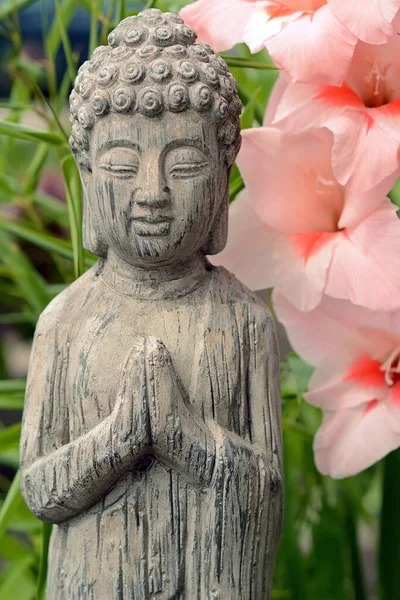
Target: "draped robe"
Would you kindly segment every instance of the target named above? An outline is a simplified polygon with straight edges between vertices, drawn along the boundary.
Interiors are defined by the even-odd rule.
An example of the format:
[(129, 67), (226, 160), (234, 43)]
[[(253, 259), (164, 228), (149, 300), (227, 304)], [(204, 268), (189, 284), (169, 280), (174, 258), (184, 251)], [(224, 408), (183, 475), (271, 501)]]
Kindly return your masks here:
[[(167, 298), (144, 299), (106, 277), (101, 261), (59, 296), (46, 308), (37, 327), (29, 374), (21, 446), (24, 497), (32, 511), (43, 520), (55, 523), (51, 539), (47, 600), (263, 600), (269, 598), (275, 555), (281, 528), (282, 501), (280, 423), (279, 366), (273, 321), (265, 305), (223, 268), (209, 268), (203, 280), (190, 289)], [(203, 423), (216, 443), (205, 450), (205, 462), (212, 470), (211, 478), (203, 485), (163, 460), (145, 459), (139, 469), (121, 469), (110, 451), (112, 434), (107, 420), (112, 413), (123, 364), (135, 338), (147, 334), (163, 341), (186, 394), (191, 414)]]

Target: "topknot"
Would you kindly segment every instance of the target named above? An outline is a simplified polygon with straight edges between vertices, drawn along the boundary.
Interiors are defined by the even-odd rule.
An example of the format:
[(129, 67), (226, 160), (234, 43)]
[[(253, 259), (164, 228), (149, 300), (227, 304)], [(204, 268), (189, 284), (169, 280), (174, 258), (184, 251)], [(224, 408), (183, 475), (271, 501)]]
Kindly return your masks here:
[(110, 113), (138, 112), (149, 117), (158, 117), (163, 111), (180, 112), (192, 108), (200, 112), (209, 111), (218, 127), (218, 137), (226, 157), (227, 167), (231, 166), (236, 158), (241, 143), (239, 118), (242, 108), (237, 92), (237, 84), (223, 59), (214, 53), (209, 45), (196, 43), (197, 34), (177, 14), (165, 13), (157, 9), (148, 9), (135, 16), (125, 18), (108, 37), (108, 45), (96, 48), (91, 58), (80, 67), (70, 99), (72, 131), (70, 145), (79, 165), (90, 169), (89, 151), (90, 137), (89, 132), (99, 118)]

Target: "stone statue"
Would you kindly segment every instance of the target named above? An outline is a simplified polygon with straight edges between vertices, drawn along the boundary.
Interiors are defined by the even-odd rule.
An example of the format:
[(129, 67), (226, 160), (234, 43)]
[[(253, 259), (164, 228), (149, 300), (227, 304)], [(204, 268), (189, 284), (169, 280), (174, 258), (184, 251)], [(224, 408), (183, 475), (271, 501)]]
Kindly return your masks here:
[(21, 446), (22, 490), (28, 506), (39, 519), (55, 524), (51, 538), (47, 600), (262, 600), (270, 598), (272, 573), (281, 527), (282, 502), (279, 373), (274, 325), (266, 306), (223, 268), (213, 267), (205, 257), (219, 253), (226, 243), (229, 175), (240, 146), (240, 105), (236, 84), (224, 61), (205, 44), (195, 44), (196, 34), (178, 16), (153, 9), (123, 20), (80, 70), (71, 97), (72, 134), (70, 142), (80, 170), (84, 193), (84, 245), (99, 257), (99, 262), (56, 298), (42, 314), (37, 327), (28, 379)]

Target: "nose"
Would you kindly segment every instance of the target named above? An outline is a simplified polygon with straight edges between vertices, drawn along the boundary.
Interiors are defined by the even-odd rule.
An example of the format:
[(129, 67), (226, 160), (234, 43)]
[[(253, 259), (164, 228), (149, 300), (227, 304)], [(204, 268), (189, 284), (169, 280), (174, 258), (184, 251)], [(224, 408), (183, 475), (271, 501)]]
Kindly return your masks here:
[(153, 208), (164, 208), (169, 204), (170, 200), (170, 195), (168, 187), (164, 187), (160, 189), (152, 186), (144, 189), (143, 188), (139, 188), (136, 193), (135, 202), (138, 206)]
[(166, 184), (158, 157), (157, 160), (150, 160), (142, 176), (139, 187), (136, 191), (135, 198), (135, 203), (140, 206), (154, 208), (164, 208), (170, 201), (170, 191)]

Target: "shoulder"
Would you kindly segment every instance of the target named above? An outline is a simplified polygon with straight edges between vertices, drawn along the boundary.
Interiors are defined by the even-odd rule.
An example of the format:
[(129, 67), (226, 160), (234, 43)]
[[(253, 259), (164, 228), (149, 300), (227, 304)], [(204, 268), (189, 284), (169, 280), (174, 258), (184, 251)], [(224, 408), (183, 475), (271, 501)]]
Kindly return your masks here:
[(43, 335), (54, 330), (58, 325), (69, 322), (78, 316), (82, 305), (93, 287), (93, 285), (96, 281), (98, 272), (98, 264), (96, 264), (55, 297), (51, 301), (40, 315), (36, 328), (35, 336)]
[(214, 267), (214, 276), (217, 282), (218, 295), (221, 302), (236, 310), (240, 310), (247, 319), (253, 323), (259, 328), (275, 329), (274, 320), (269, 308), (259, 296), (250, 290), (243, 284), (231, 273), (223, 267)]

